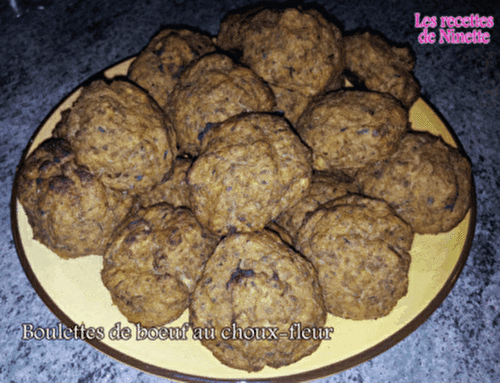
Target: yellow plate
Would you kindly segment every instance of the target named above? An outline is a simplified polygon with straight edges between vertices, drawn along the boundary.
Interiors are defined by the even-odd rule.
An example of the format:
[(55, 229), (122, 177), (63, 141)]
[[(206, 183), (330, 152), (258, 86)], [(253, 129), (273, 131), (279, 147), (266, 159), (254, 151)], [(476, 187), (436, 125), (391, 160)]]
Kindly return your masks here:
[[(461, 223), (449, 232), (436, 235), (416, 235), (411, 251), (412, 259), (409, 275), (408, 293), (388, 316), (375, 320), (355, 321), (329, 316), (325, 327), (334, 327), (330, 340), (324, 340), (316, 352), (294, 364), (277, 369), (267, 367), (258, 373), (249, 373), (224, 366), (205, 348), (198, 341), (192, 340), (192, 330), (187, 331), (187, 340), (136, 340), (136, 327), (127, 320), (112, 303), (110, 295), (99, 278), (103, 259), (99, 256), (91, 256), (70, 260), (63, 260), (32, 238), (32, 231), (23, 209), (17, 200), (18, 173), (16, 174), (11, 205), (12, 227), (19, 258), (33, 286), (44, 302), (67, 328), (83, 324), (87, 327), (102, 328), (104, 332), (104, 340), (87, 340), (90, 344), (113, 358), (147, 372), (181, 381), (248, 380), (273, 380), (300, 381), (320, 378), (354, 366), (375, 356), (391, 347), (406, 337), (426, 320), (445, 298), (457, 279), (466, 261), (474, 233), (476, 212), (475, 192), (471, 209)], [(459, 146), (458, 140), (426, 103), (420, 98), (410, 110), (410, 119), (413, 129), (429, 131), (455, 147)], [(21, 161), (44, 140), (49, 137), (63, 110), (69, 108), (79, 95), (80, 87), (57, 106), (41, 125), (30, 141)], [(108, 333), (119, 322), (122, 328), (130, 327), (132, 337), (128, 340), (112, 340)], [(133, 57), (105, 71), (104, 75), (109, 78), (126, 74)], [(186, 311), (179, 319), (165, 327), (171, 328), (180, 327), (189, 320)]]

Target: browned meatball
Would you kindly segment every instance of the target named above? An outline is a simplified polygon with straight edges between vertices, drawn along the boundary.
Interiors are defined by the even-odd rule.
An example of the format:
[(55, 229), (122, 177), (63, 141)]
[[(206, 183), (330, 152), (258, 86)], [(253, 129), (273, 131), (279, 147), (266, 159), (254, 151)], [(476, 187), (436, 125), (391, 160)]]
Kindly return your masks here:
[(345, 37), (344, 41), (346, 52), (346, 68), (361, 80), (368, 89), (379, 92), (390, 94), (401, 102), (406, 108), (410, 108), (419, 97), (420, 93), (420, 86), (412, 74), (415, 64), (415, 59), (409, 49), (392, 46), (390, 45), (380, 37), (367, 32), (363, 34), (357, 34)]
[(69, 142), (63, 139), (50, 138), (42, 143), (27, 159), (21, 166), (17, 191), (19, 199), (25, 210), (35, 238), (62, 258), (74, 258), (90, 254), (103, 255), (109, 240), (116, 228), (132, 208), (135, 199), (126, 193), (115, 191), (104, 186), (99, 179), (83, 166), (77, 165)]
[[(299, 322), (302, 328), (316, 329), (325, 340), (324, 327), (326, 316), (316, 273), (312, 265), (280, 240), (277, 235), (265, 231), (259, 233), (230, 235), (221, 241), (207, 263), (202, 278), (197, 285), (190, 307), (190, 322), (193, 327), (202, 328), (214, 328), (218, 337), (214, 340), (202, 340), (202, 344), (210, 350), (219, 361), (228, 366), (248, 371), (258, 371), (267, 366), (276, 368), (293, 363), (315, 351), (322, 340), (318, 336), (309, 340), (298, 340), (291, 327)], [(277, 339), (269, 339), (270, 333), (268, 329), (274, 329)]]
[(242, 62), (246, 64), (270, 84), (301, 93), (305, 96), (310, 97), (322, 92), (340, 76), (345, 66), (345, 56), (341, 33), (337, 27), (328, 21), (317, 11), (313, 9), (305, 10), (293, 8), (283, 9), (262, 9), (252, 10), (241, 15), (236, 14), (230, 15), (221, 23), (221, 28), (217, 40), (218, 45), (227, 50), (237, 49), (242, 51)]
[(62, 119), (55, 129), (54, 136), (68, 139), (75, 153), (77, 162), (88, 167), (90, 171), (99, 177), (106, 186), (136, 194), (141, 194), (160, 182), (163, 176), (171, 167), (177, 151), (175, 132), (170, 122), (154, 100), (143, 90), (131, 83), (121, 80), (115, 80), (109, 84), (102, 80), (98, 80), (85, 87), (71, 109), (63, 113)]
[(329, 93), (319, 98), (309, 105), (297, 124), (297, 130), (300, 136), (313, 151), (313, 165), (316, 170), (332, 171), (337, 169), (345, 171), (351, 174), (356, 170), (369, 164), (386, 158), (396, 150), (403, 135), (407, 130), (408, 124), (408, 112), (399, 102), (389, 95), (370, 92), (348, 90)]
[(149, 93), (163, 110), (167, 109), (169, 97), (181, 74), (189, 64), (191, 62), (206, 54), (214, 51), (215, 47), (210, 38), (203, 34), (184, 29), (165, 29), (158, 33), (141, 52), (132, 63), (128, 72), (128, 77), (149, 92)]
[(183, 74), (171, 97), (170, 114), (177, 132), (177, 140), (181, 152), (196, 156), (200, 148), (200, 142), (205, 130), (215, 123), (221, 122), (232, 116), (245, 112), (259, 112), (272, 111), (275, 104), (274, 94), (267, 84), (251, 70), (236, 64), (227, 56), (220, 54), (210, 54), (194, 62)]
[(413, 239), (413, 233), (409, 225), (396, 215), (393, 209), (384, 201), (371, 199), (358, 195), (351, 195), (334, 200), (320, 206), (300, 228), (296, 247), (313, 263), (318, 273), (327, 311), (336, 316), (354, 320), (374, 319), (387, 315), (395, 306), (400, 298), (406, 295), (408, 286), (408, 274), (411, 257), (409, 253)]
[(129, 321), (147, 326), (159, 326), (177, 319), (188, 306), (190, 294), (194, 291), (196, 283), (201, 277), (203, 268), (216, 246), (218, 238), (202, 227), (189, 210), (184, 208), (174, 208), (167, 204), (159, 204), (130, 215), (113, 238), (105, 254), (102, 275), (103, 283), (110, 292), (114, 303)]
[(356, 175), (363, 193), (374, 197), (383, 199), (392, 205), (403, 219), (410, 224), (415, 232), (432, 234), (449, 231), (462, 221), (470, 206), (472, 197), (472, 181), (471, 166), (467, 159), (456, 149), (444, 143), (440, 138), (427, 133), (411, 132), (402, 139), (399, 150), (386, 160), (374, 164), (360, 170)]
[(266, 224), (303, 197), (309, 188), (311, 175), (310, 152), (293, 132), (285, 119), (274, 115), (254, 113), (235, 116), (215, 126), (207, 132), (202, 142), (201, 154), (188, 172), (188, 182), (191, 188), (192, 198), (191, 206), (200, 222), (215, 233), (223, 235), (233, 232), (251, 232), (263, 229)]

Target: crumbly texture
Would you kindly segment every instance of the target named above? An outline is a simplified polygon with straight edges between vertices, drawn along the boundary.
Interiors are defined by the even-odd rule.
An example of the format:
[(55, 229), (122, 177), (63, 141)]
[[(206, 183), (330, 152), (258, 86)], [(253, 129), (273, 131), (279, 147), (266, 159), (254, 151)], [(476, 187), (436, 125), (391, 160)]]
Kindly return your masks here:
[(345, 56), (341, 32), (335, 25), (329, 22), (317, 11), (313, 9), (305, 10), (293, 8), (283, 9), (259, 9), (239, 15), (232, 14), (222, 21), (220, 31), (216, 41), (218, 45), (227, 50), (235, 49), (242, 51), (242, 61), (270, 84), (301, 93), (305, 96), (313, 96), (323, 91), (341, 75), (345, 65)]
[(311, 179), (310, 151), (305, 147), (284, 118), (269, 114), (254, 113), (236, 116), (217, 125), (207, 132), (203, 141), (200, 155), (191, 168), (188, 174), (188, 180), (191, 190), (191, 205), (197, 217), (202, 224), (218, 235), (225, 235), (232, 232), (250, 232), (262, 230), (267, 223), (275, 218), (283, 211), (297, 202), (306, 195)]
[(191, 64), (182, 75), (176, 87), (172, 93), (169, 112), (177, 132), (177, 141), (181, 152), (194, 156), (198, 155), (204, 133), (208, 129), (214, 124), (223, 121), (232, 116), (245, 112), (267, 112), (272, 111), (275, 105), (274, 94), (267, 84), (250, 69), (234, 63), (228, 56), (221, 54), (209, 54)]
[(363, 34), (357, 34), (345, 37), (344, 40), (346, 55), (346, 69), (358, 77), (367, 88), (374, 91), (382, 93), (388, 93), (400, 101), (406, 108), (410, 108), (420, 95), (420, 87), (412, 72), (415, 65), (415, 59), (409, 48), (405, 47), (397, 47), (389, 44), (380, 37), (367, 32)]
[(214, 250), (219, 239), (200, 225), (189, 210), (184, 208), (174, 208), (167, 204), (159, 204), (146, 209), (142, 209), (128, 217), (112, 240), (104, 257), (104, 265), (101, 274), (104, 285), (110, 291), (113, 302), (131, 323), (140, 323), (146, 327), (163, 325), (177, 319), (188, 306), (190, 295), (194, 290), (196, 283), (201, 277), (204, 266)]
[(308, 215), (316, 210), (318, 206), (334, 199), (342, 197), (349, 193), (355, 193), (359, 192), (359, 187), (354, 179), (340, 172), (315, 172), (313, 175), (311, 185), (307, 196), (302, 199), (296, 204), (279, 215), (274, 222), (285, 230), (295, 242), (299, 230)]
[(144, 208), (159, 203), (165, 202), (175, 207), (190, 207), (190, 189), (187, 180), (187, 173), (193, 161), (189, 158), (178, 157), (170, 170), (164, 177), (160, 183), (153, 187), (153, 189), (146, 193), (139, 196), (140, 203)]
[(323, 254), (315, 259), (313, 263), (317, 269), (327, 310), (334, 315), (344, 318), (356, 320), (363, 320), (376, 319), (388, 315), (396, 305), (398, 300), (407, 294), (408, 282), (409, 258), (403, 258), (383, 241), (379, 239), (368, 240), (361, 237), (353, 236), (346, 239), (337, 237), (328, 242), (328, 249), (321, 247), (321, 251), (328, 251), (328, 255)]
[(397, 216), (392, 208), (384, 201), (371, 199), (360, 195), (350, 195), (329, 202), (319, 207), (300, 228), (296, 247), (313, 263), (317, 271), (327, 311), (336, 316), (356, 320), (375, 319), (389, 314), (398, 302), (407, 292), (409, 267), (411, 258), (409, 253), (413, 239), (413, 232), (410, 226)]
[(182, 73), (191, 62), (208, 53), (215, 51), (215, 46), (209, 37), (203, 34), (184, 29), (165, 29), (158, 33), (140, 53), (132, 63), (128, 71), (128, 77), (133, 81), (137, 83), (149, 93), (163, 110), (167, 110), (169, 97), (179, 79)]
[(439, 138), (428, 133), (410, 132), (402, 139), (399, 150), (388, 159), (377, 163), (360, 170), (356, 176), (364, 194), (383, 199), (393, 206), (401, 217), (410, 224), (415, 232), (426, 234), (432, 234), (449, 231), (462, 221), (470, 206), (472, 195), (472, 176), (470, 163), (458, 150), (447, 145)]
[(397, 150), (400, 140), (409, 127), (408, 112), (399, 102), (389, 95), (371, 92), (348, 90), (328, 93), (311, 103), (301, 117), (297, 125), (297, 131), (306, 144), (313, 150), (313, 165), (316, 170), (325, 171), (342, 170), (350, 174), (360, 168), (388, 157)]
[[(359, 194), (350, 194), (328, 202), (319, 206), (315, 212), (307, 217), (306, 221), (299, 231), (299, 242), (302, 249), (309, 251), (308, 244), (312, 231), (327, 232), (332, 229), (337, 236), (358, 235), (367, 238), (380, 238), (397, 251), (402, 253), (409, 252), (413, 241), (414, 233), (410, 225), (400, 218), (392, 207), (386, 201), (372, 198)], [(328, 221), (330, 217), (334, 218), (334, 224), (324, 225), (320, 222), (325, 216)]]
[(274, 93), (276, 98), (276, 110), (281, 113), (295, 126), (299, 118), (306, 108), (308, 104), (312, 98), (304, 95), (298, 91), (294, 91), (281, 87), (270, 84), (270, 86)]
[(90, 171), (98, 176), (106, 186), (131, 193), (141, 194), (160, 182), (163, 176), (171, 167), (177, 153), (175, 132), (169, 120), (153, 99), (146, 92), (130, 82), (122, 80), (115, 80), (110, 83), (100, 80), (96, 80), (82, 90), (81, 94), (70, 110), (63, 113), (62, 118), (53, 133), (57, 137), (68, 138), (75, 153), (77, 162), (88, 167)]
[(62, 139), (50, 138), (40, 144), (21, 166), (17, 194), (20, 201), (24, 208), (33, 231), (34, 238), (42, 243), (62, 258), (67, 259), (93, 254), (98, 255), (104, 254), (108, 241), (116, 228), (133, 207), (135, 198), (124, 192), (120, 192), (107, 188), (86, 168), (76, 164), (74, 154), (68, 141)]
[[(320, 340), (291, 340), (289, 329), (293, 323), (300, 323), (303, 328), (320, 328), (325, 325), (326, 315), (316, 274), (312, 265), (280, 240), (277, 235), (266, 231), (258, 233), (231, 235), (222, 240), (206, 265), (202, 278), (196, 288), (190, 307), (190, 322), (193, 327), (215, 329), (217, 340), (202, 340), (202, 344), (210, 350), (219, 361), (231, 367), (248, 371), (258, 371), (267, 366), (276, 368), (293, 363), (315, 351), (320, 344)], [(244, 340), (244, 336), (246, 328), (278, 328), (275, 334), (288, 333), (289, 337), (281, 337), (277, 340)], [(229, 333), (224, 327), (232, 331), (233, 326), (242, 330), (241, 341), (237, 332)], [(221, 335), (228, 335), (230, 339), (224, 340)], [(265, 338), (270, 334), (266, 331)]]

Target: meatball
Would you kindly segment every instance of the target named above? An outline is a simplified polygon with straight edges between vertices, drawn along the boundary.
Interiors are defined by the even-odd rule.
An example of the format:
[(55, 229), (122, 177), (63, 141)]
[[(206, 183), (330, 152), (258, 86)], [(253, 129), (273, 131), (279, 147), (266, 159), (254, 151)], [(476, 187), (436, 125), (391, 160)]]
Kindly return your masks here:
[(153, 99), (143, 90), (131, 83), (121, 80), (114, 80), (109, 84), (102, 80), (96, 80), (84, 88), (72, 108), (64, 112), (61, 120), (54, 130), (54, 136), (69, 139), (78, 163), (87, 166), (91, 172), (97, 175), (106, 186), (135, 194), (141, 194), (160, 182), (163, 176), (171, 167), (177, 153), (175, 132), (169, 120)]
[(128, 320), (134, 323), (139, 323), (145, 327), (158, 326), (168, 323), (178, 318), (188, 306), (190, 296), (194, 290), (196, 283), (201, 277), (203, 268), (216, 246), (218, 238), (202, 227), (189, 210), (184, 208), (174, 208), (167, 204), (159, 204), (148, 208), (142, 209), (128, 217), (111, 241), (104, 257), (104, 264), (101, 274), (104, 285), (110, 292), (113, 302)]
[[(326, 315), (315, 270), (310, 263), (282, 242), (277, 235), (264, 231), (258, 233), (230, 235), (223, 239), (206, 265), (202, 278), (197, 285), (190, 307), (190, 322), (193, 327), (214, 328), (218, 337), (214, 340), (202, 340), (202, 344), (210, 350), (219, 361), (228, 366), (248, 371), (258, 371), (267, 366), (276, 368), (293, 363), (315, 351), (321, 342), (320, 336), (306, 340), (293, 339), (292, 325), (299, 323), (303, 328), (308, 327), (322, 332), (326, 319)], [(276, 338), (272, 340), (269, 329), (275, 330)], [(287, 336), (278, 335), (283, 333)]]
[(409, 48), (392, 46), (380, 37), (367, 32), (363, 34), (355, 34), (344, 38), (345, 49), (346, 53), (346, 69), (352, 73), (370, 90), (382, 93), (387, 93), (391, 95), (401, 102), (406, 108), (410, 108), (420, 95), (420, 87), (412, 73), (415, 65), (415, 59)]
[(191, 168), (188, 174), (188, 180), (191, 190), (191, 206), (201, 223), (218, 235), (225, 235), (231, 232), (249, 232), (262, 230), (267, 223), (275, 218), (284, 210), (296, 203), (307, 193), (311, 177), (310, 152), (293, 132), (285, 118), (269, 114), (252, 113), (235, 116), (209, 130), (203, 140), (200, 155)]
[(297, 131), (306, 144), (313, 150), (313, 165), (316, 170), (327, 171), (342, 170), (351, 175), (358, 169), (367, 165), (386, 158), (397, 150), (401, 138), (407, 130), (409, 122), (408, 112), (399, 102), (389, 95), (363, 91), (345, 90), (329, 93), (310, 103), (307, 109), (301, 117), (297, 125)]
[(240, 15), (236, 14), (229, 15), (221, 24), (220, 32), (217, 38), (218, 45), (227, 50), (240, 50), (242, 54), (241, 61), (246, 64), (271, 85), (302, 93), (304, 96), (311, 97), (320, 93), (333, 83), (340, 77), (345, 65), (345, 55), (341, 32), (338, 27), (328, 21), (317, 11), (313, 9), (305, 10), (298, 8), (285, 8), (281, 9), (256, 9)]
[(121, 192), (108, 188), (93, 174), (85, 167), (77, 164), (69, 142), (63, 139), (49, 138), (40, 144), (21, 166), (18, 187), (18, 197), (25, 210), (35, 238), (62, 258), (66, 259), (89, 255), (103, 255), (109, 240), (117, 227), (133, 207), (135, 198), (125, 192)]
[(358, 171), (356, 177), (364, 194), (383, 199), (389, 203), (405, 221), (410, 224), (415, 232), (423, 234), (434, 234), (448, 231), (460, 223), (465, 216), (471, 204), (472, 196), (472, 176), (470, 163), (458, 150), (446, 144), (439, 138), (428, 133), (410, 132), (402, 139), (399, 150), (386, 160), (377, 162)]
[(180, 152), (195, 156), (199, 154), (200, 142), (206, 130), (216, 123), (221, 122), (232, 116), (245, 112), (267, 112), (273, 110), (275, 103), (274, 94), (267, 84), (251, 70), (235, 63), (227, 56), (220, 54), (210, 54), (196, 61), (184, 72), (172, 94), (169, 113), (175, 126)]
[(215, 46), (209, 37), (203, 34), (184, 29), (166, 29), (159, 32), (140, 53), (132, 63), (128, 71), (128, 77), (147, 91), (164, 111), (167, 109), (170, 94), (171, 94), (182, 73), (191, 62), (208, 53), (215, 51)]
[(300, 228), (296, 247), (313, 263), (317, 271), (327, 311), (336, 316), (353, 320), (375, 319), (389, 314), (396, 305), (399, 299), (406, 295), (408, 286), (408, 275), (411, 258), (409, 253), (413, 239), (413, 232), (410, 226), (403, 221), (385, 201), (375, 200), (359, 195), (350, 195), (329, 202), (319, 207)]

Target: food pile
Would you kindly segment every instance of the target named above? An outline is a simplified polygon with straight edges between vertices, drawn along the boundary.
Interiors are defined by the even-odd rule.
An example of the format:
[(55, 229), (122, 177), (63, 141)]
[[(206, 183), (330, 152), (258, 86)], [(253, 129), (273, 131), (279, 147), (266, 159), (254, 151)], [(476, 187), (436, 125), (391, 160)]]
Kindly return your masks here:
[[(96, 80), (84, 87), (72, 107), (64, 112), (51, 137), (36, 148), (24, 162), (19, 173), (18, 194), (36, 239), (64, 259), (94, 254), (103, 256), (102, 280), (119, 310), (132, 322), (148, 327), (170, 324), (189, 308), (191, 326), (216, 329), (217, 335), (230, 326), (286, 332), (297, 322), (303, 327), (322, 328), (328, 314), (352, 320), (376, 319), (389, 314), (407, 291), (413, 234), (433, 234), (450, 230), (463, 219), (471, 203), (471, 165), (461, 153), (430, 134), (411, 130), (407, 111), (419, 97), (420, 88), (413, 75), (414, 58), (408, 48), (396, 47), (370, 32), (342, 36), (341, 30), (315, 9), (260, 7), (227, 15), (216, 38), (186, 29), (161, 30), (131, 64), (126, 78)], [(322, 339), (292, 339), (280, 336), (261, 340), (227, 337), (201, 341), (217, 358), (230, 367), (251, 371), (287, 365), (315, 352)], [(346, 88), (347, 79), (356, 86)]]

